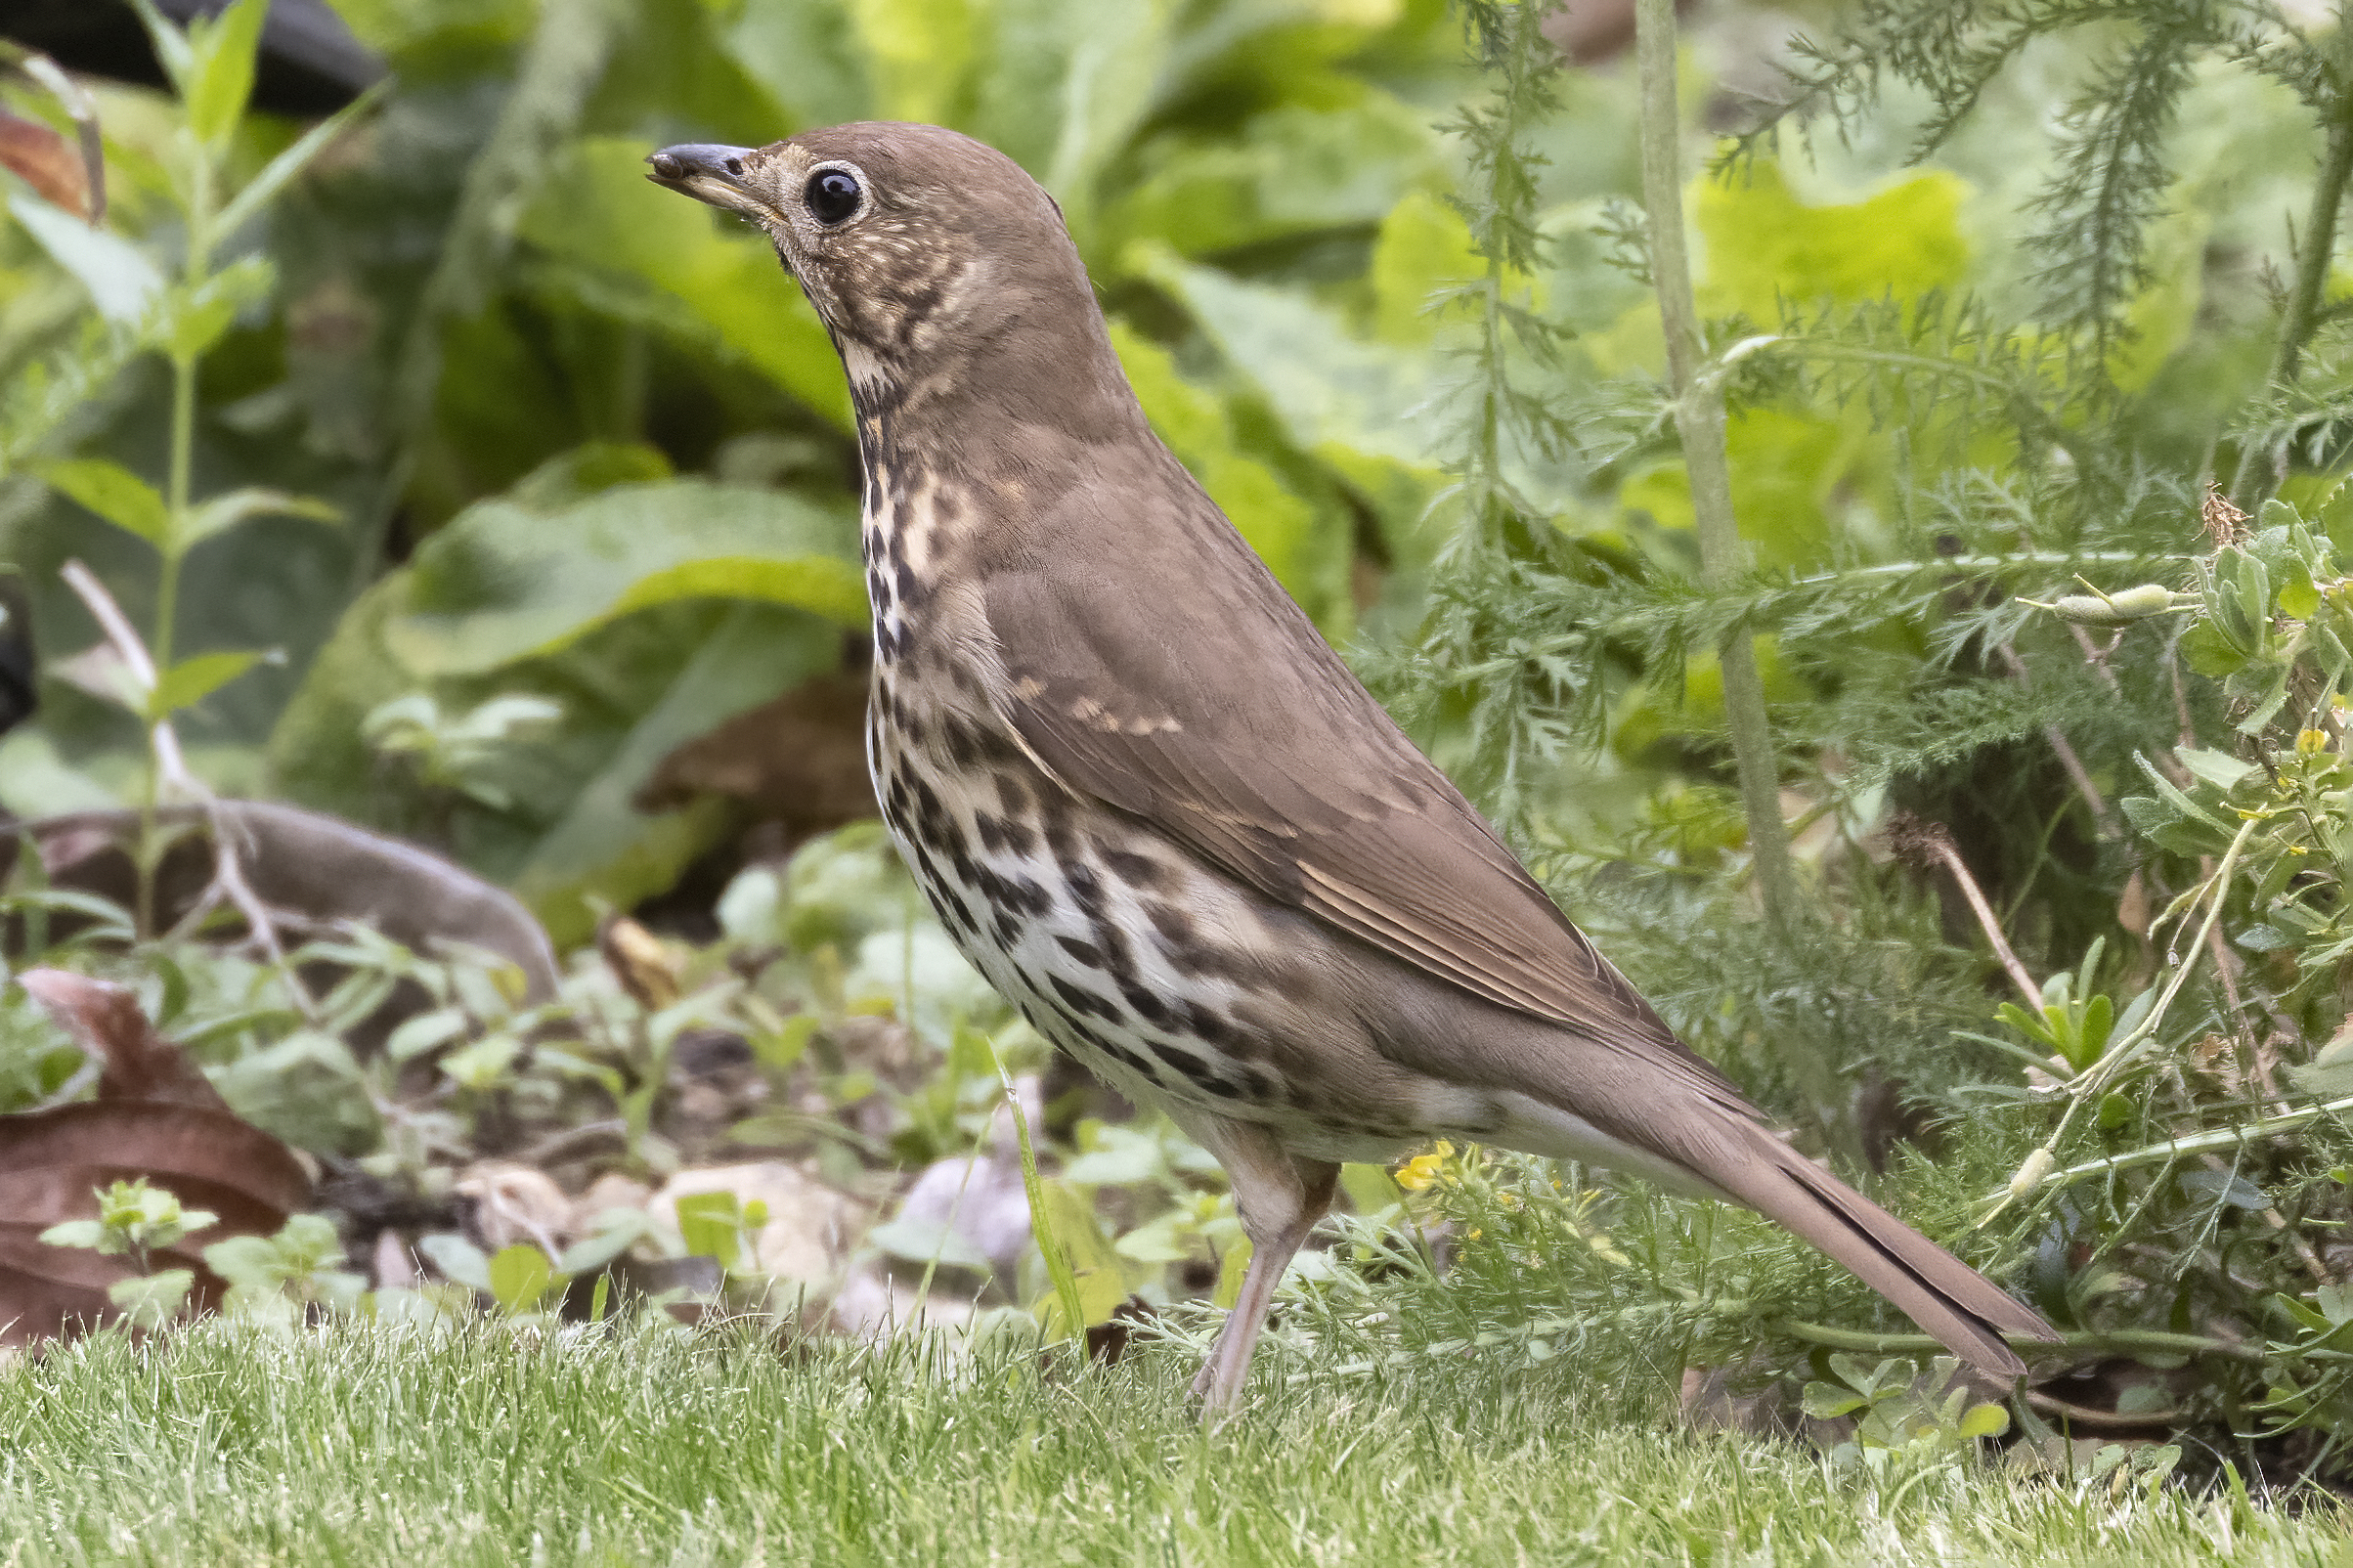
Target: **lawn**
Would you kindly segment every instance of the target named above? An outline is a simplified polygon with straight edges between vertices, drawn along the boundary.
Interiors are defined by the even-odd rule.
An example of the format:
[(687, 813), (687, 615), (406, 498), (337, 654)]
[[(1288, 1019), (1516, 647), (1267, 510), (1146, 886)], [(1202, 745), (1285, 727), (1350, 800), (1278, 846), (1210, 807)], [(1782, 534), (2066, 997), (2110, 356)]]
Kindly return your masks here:
[(2341, 1563), (2353, 1560), (2353, 1530), (2332, 1507), (2263, 1508), (2236, 1497), (2011, 1476), (1991, 1463), (1880, 1479), (1839, 1472), (1798, 1448), (1687, 1432), (1554, 1367), (1505, 1377), (1472, 1360), (1387, 1377), (1290, 1376), (1291, 1357), (1262, 1366), (1254, 1408), (1232, 1429), (1204, 1435), (1185, 1409), (1186, 1354), (1155, 1347), (1077, 1378), (1042, 1375), (1034, 1359), (1007, 1351), (965, 1363), (913, 1346), (775, 1345), (736, 1332), (540, 1335), (491, 1327), (438, 1334), (349, 1324), (293, 1336), (214, 1320), (139, 1345), (110, 1333), (58, 1348), (0, 1376), (0, 1564), (396, 1564), (1410, 1563)]

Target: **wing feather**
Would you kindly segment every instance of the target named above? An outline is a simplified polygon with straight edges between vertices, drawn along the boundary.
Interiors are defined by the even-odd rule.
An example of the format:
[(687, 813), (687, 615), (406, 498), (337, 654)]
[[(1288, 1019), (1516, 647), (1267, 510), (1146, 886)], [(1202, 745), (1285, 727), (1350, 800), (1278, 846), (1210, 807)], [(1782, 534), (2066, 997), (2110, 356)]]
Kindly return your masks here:
[[(1154, 561), (1067, 583), (1035, 559), (1004, 561), (983, 577), (982, 605), (1009, 678), (1006, 716), (1033, 754), (1071, 789), (1154, 823), (1195, 857), (1259, 892), (1492, 1003), (1668, 1059), (1716, 1087), (1724, 1083), (1713, 1067), (1681, 1046), (1634, 990), (1565, 917), (1450, 781), (1413, 746), (1202, 496), (1171, 516), (1119, 519), (1132, 538), (1163, 524), (1184, 547), (1164, 569), (1187, 573), (1186, 607), (1207, 603), (1214, 614), (1174, 621)], [(1220, 678), (1221, 669), (1249, 673), (1246, 687)]]

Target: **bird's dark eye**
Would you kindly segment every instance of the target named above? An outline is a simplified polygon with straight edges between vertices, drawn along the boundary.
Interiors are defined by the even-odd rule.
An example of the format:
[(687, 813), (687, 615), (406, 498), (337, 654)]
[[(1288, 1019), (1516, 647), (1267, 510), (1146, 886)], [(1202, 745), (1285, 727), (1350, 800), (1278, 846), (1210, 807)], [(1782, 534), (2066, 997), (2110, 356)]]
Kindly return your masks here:
[(855, 214), (861, 202), (862, 193), (857, 179), (845, 169), (827, 169), (812, 175), (805, 188), (805, 198), (810, 210), (820, 223), (829, 226), (838, 225)]

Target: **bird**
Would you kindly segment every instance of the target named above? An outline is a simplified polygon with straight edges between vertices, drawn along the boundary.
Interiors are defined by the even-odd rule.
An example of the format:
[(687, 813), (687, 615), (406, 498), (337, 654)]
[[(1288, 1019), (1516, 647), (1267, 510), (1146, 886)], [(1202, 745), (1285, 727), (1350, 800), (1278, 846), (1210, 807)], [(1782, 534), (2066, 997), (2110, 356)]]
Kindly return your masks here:
[(1586, 1161), (1763, 1213), (1848, 1267), (1981, 1373), (2012, 1381), (2026, 1369), (2008, 1341), (2057, 1338), (2039, 1315), (1791, 1147), (1726, 1077), (1682, 1042), (1542, 889), (1486, 820), (1368, 692), (1149, 422), (1114, 353), (1084, 264), (1052, 196), (1007, 155), (942, 126), (867, 121), (810, 130), (758, 149), (688, 143), (650, 153), (650, 180), (758, 224), (832, 336), (850, 387), (863, 473), (861, 544), (874, 649), (865, 734), (870, 773), (890, 835), (956, 945), (1039, 1032), (1134, 1103), (1157, 1107), (1225, 1167), (1251, 1254), (1238, 1296), (1191, 1390), (1210, 1416), (1236, 1412), (1279, 1280), (1330, 1202), (1342, 1161), (1391, 1162), (1439, 1136)]

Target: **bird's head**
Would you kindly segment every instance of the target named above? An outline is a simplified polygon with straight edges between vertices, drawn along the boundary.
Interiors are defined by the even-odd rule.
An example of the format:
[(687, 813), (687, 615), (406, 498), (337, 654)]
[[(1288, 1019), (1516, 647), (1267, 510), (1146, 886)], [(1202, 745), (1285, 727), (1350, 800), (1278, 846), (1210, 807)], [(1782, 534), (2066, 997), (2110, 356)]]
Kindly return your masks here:
[(1071, 328), (1098, 339), (1103, 331), (1084, 271), (1052, 198), (1014, 161), (982, 144), (938, 126), (868, 121), (815, 130), (755, 150), (694, 143), (665, 149), (649, 156), (654, 182), (758, 222), (835, 337), (862, 405), (920, 394), (926, 382), (944, 384), (971, 370), (972, 360), (1011, 341), (1070, 341)]

